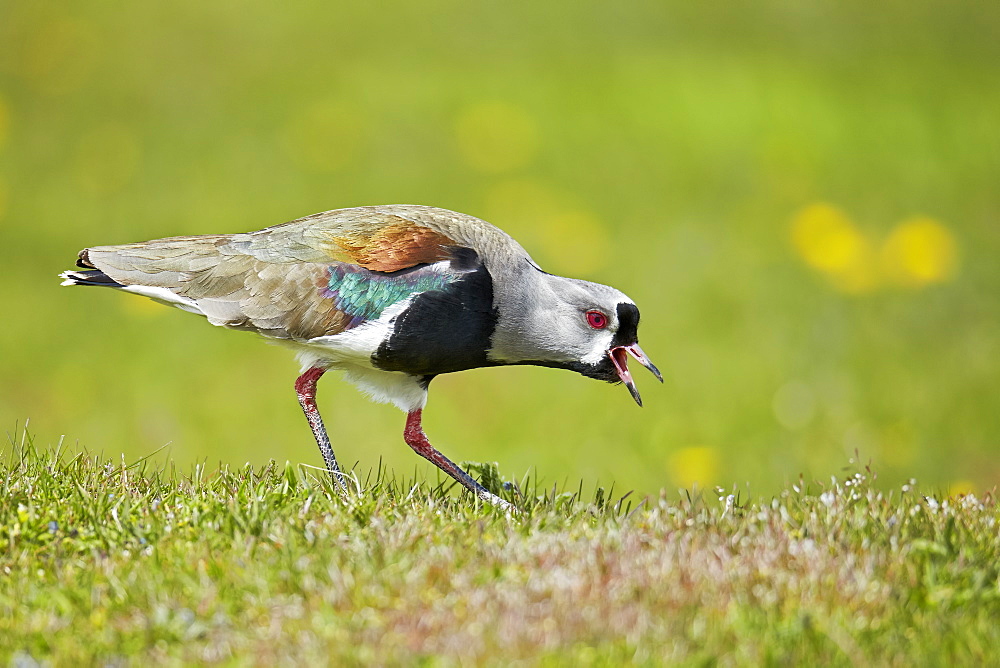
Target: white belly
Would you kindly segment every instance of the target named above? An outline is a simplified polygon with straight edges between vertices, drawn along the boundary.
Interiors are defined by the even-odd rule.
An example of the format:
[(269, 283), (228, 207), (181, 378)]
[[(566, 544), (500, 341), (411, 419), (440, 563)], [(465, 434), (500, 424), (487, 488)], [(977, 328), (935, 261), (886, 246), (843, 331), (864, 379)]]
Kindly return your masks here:
[(410, 299), (406, 299), (386, 309), (378, 320), (369, 322), (335, 335), (320, 337), (304, 341), (273, 339), (276, 343), (294, 349), (302, 371), (314, 367), (343, 370), (347, 379), (373, 400), (382, 403), (390, 403), (407, 412), (423, 408), (426, 403), (427, 393), (419, 378), (402, 372), (383, 371), (372, 366), (371, 357), (391, 332), (394, 318), (408, 306)]

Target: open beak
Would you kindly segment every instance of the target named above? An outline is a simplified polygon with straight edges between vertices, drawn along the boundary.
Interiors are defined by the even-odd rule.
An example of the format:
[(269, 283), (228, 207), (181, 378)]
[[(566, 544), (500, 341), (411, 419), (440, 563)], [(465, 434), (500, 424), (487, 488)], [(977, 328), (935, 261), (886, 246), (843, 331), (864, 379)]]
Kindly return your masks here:
[(662, 384), (663, 379), (661, 374), (654, 364), (648, 359), (637, 343), (627, 346), (618, 346), (609, 350), (609, 356), (614, 365), (619, 378), (628, 389), (636, 402), (641, 408), (642, 404), (641, 398), (627, 365), (628, 355), (634, 357), (638, 362), (651, 371)]

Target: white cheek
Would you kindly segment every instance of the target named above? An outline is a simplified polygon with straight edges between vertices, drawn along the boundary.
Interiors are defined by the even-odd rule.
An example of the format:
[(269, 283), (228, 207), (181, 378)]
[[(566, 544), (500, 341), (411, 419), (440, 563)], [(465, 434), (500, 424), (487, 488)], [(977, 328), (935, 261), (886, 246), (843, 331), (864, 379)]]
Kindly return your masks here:
[(586, 364), (599, 364), (607, 355), (613, 339), (613, 333), (609, 331), (604, 331), (593, 338), (594, 346), (588, 353), (581, 358), (581, 361)]

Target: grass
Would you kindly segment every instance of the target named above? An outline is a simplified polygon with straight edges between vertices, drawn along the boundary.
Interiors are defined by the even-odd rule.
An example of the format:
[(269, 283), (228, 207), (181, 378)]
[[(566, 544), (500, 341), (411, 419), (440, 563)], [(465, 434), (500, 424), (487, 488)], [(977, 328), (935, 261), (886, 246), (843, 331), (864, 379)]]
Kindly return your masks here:
[(851, 471), (828, 483), (795, 484), (770, 500), (747, 502), (729, 493), (633, 498), (600, 492), (589, 500), (563, 491), (533, 489), (530, 481), (505, 492), (521, 510), (511, 518), (446, 488), (375, 474), (344, 498), (311, 469), (275, 466), (209, 470), (201, 464), (184, 473), (143, 460), (128, 465), (89, 454), (37, 448), (24, 437), (5, 452), (0, 499), (0, 662), (27, 665), (121, 664), (427, 663), (432, 664), (656, 664), (925, 665), (997, 663), (1000, 632), (998, 505), (992, 496), (948, 498), (920, 493), (913, 484), (885, 492), (869, 470)]

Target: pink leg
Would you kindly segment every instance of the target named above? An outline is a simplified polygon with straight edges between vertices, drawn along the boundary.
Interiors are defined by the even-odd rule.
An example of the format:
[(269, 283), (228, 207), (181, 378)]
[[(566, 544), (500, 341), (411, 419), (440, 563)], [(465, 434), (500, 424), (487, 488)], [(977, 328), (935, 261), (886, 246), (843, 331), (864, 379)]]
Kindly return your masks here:
[(343, 486), (340, 476), (341, 473), (315, 401), (317, 380), (325, 373), (326, 369), (321, 367), (311, 367), (299, 376), (295, 383), (295, 387), (299, 402), (306, 416), (327, 468), (337, 485)]
[(439, 468), (482, 499), (509, 512), (513, 510), (513, 506), (506, 501), (489, 492), (477, 482), (467, 473), (432, 446), (425, 434), (421, 426), (422, 412), (421, 408), (408, 413), (404, 436), (406, 443), (418, 454), (434, 464)]

